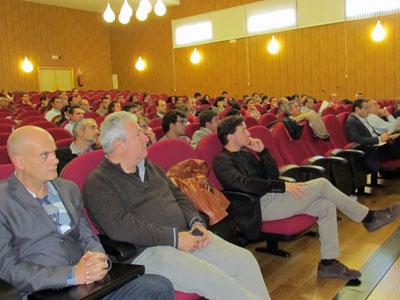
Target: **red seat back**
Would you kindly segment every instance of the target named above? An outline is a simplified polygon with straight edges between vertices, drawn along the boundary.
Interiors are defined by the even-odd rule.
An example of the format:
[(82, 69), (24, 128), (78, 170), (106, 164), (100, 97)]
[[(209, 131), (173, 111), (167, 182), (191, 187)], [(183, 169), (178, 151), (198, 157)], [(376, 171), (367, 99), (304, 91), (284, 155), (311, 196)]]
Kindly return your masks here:
[(84, 114), (84, 118), (89, 118), (96, 119), (101, 116), (97, 113), (92, 111), (93, 112), (85, 112)]
[(0, 180), (3, 180), (7, 178), (12, 175), (12, 174), (15, 170), (14, 165), (12, 164), (4, 164), (0, 165)]
[(244, 121), (245, 123), (247, 128), (252, 128), (250, 127), (256, 126), (258, 125), (258, 121), (254, 118), (250, 116), (246, 117), (245, 116)]
[(197, 149), (197, 153), (200, 159), (205, 160), (208, 164), (211, 170), (210, 172), (209, 179), (212, 185), (219, 190), (223, 190), (222, 186), (215, 174), (213, 168), (213, 161), (216, 156), (223, 150), (223, 146), (218, 137), (216, 133), (211, 133), (202, 138), (198, 144)]
[(14, 129), (18, 126), (15, 125), (9, 124), (1, 124), (0, 122), (0, 133), (11, 133), (13, 131), (13, 127)]
[(45, 121), (40, 121), (32, 122), (30, 125), (39, 127), (45, 129), (54, 128), (58, 128), (57, 125), (51, 122), (48, 122), (47, 120)]
[(334, 107), (330, 106), (326, 107), (323, 111), (322, 115), (330, 115), (328, 114), (336, 115), (336, 109)]
[(16, 118), (19, 120), (23, 120), (28, 117), (37, 116), (42, 116), (42, 114), (36, 110), (30, 110), (22, 112), (19, 115), (18, 113)]
[(64, 139), (73, 139), (73, 137), (71, 133), (69, 131), (62, 128), (48, 128), (47, 130), (52, 136), (55, 141), (61, 140)]
[(276, 121), (277, 119), (275, 115), (271, 113), (266, 113), (262, 115), (258, 121), (258, 124), (261, 126), (265, 126), (265, 127), (272, 122)]
[(153, 118), (155, 119), (151, 119), (149, 122), (148, 126), (151, 128), (153, 128), (161, 126), (162, 120), (162, 118)]
[(5, 146), (7, 145), (7, 141), (11, 133), (12, 132), (0, 132), (0, 146)]
[(73, 138), (68, 138), (64, 139), (56, 140), (55, 143), (57, 148), (65, 147), (69, 147), (73, 141)]
[(272, 156), (275, 160), (279, 168), (280, 167), (286, 165), (280, 154), (276, 146), (275, 142), (271, 133), (266, 127), (262, 126), (254, 126), (248, 130), (253, 138), (257, 138), (261, 140), (266, 148), (268, 148), (269, 151)]
[(34, 122), (41, 121), (48, 121), (42, 116), (30, 116), (32, 117), (28, 117), (21, 121), (21, 124), (20, 122), (19, 127), (25, 126), (26, 125), (30, 125)]
[(154, 133), (156, 137), (157, 141), (161, 139), (165, 134), (161, 126), (153, 128), (152, 129), (152, 130)]
[(344, 149), (346, 145), (347, 143), (348, 145), (348, 139), (346, 134), (344, 130), (337, 117), (333, 115), (327, 115), (322, 118), (323, 121), (327, 129), (330, 136), (330, 142), (334, 148), (340, 148)]
[(5, 164), (9, 164), (11, 163), (10, 159), (8, 155), (7, 148), (7, 146), (0, 146), (0, 165)]
[(185, 136), (189, 137), (191, 139), (195, 131), (199, 130), (200, 128), (200, 124), (196, 122), (197, 123), (191, 123), (187, 125), (185, 132)]
[(148, 160), (157, 163), (165, 172), (172, 166), (184, 160), (191, 158), (198, 158), (196, 153), (193, 148), (190, 144), (182, 140), (178, 139), (169, 139), (160, 141), (152, 145), (148, 148)]

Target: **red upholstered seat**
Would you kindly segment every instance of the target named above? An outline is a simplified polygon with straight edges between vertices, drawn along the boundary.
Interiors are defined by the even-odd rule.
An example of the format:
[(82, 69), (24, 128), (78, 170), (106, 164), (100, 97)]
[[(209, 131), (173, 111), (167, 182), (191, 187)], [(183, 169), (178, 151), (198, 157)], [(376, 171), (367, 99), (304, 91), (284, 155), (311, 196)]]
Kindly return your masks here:
[(266, 126), (271, 123), (277, 120), (277, 118), (274, 114), (270, 113), (266, 113), (262, 115), (258, 121), (258, 124), (262, 126)]
[(8, 124), (1, 124), (0, 122), (0, 133), (10, 133), (17, 127), (16, 125)]
[(8, 155), (7, 148), (7, 146), (0, 146), (0, 165), (3, 164), (9, 164), (11, 163), (10, 159)]
[(0, 125), (5, 124), (10, 124), (14, 126), (15, 129), (17, 126), (17, 122), (16, 124), (15, 120), (9, 119), (0, 118)]
[(153, 128), (152, 129), (152, 130), (154, 133), (156, 137), (157, 141), (161, 139), (164, 135), (165, 134), (161, 126)]
[[(64, 139), (73, 139), (73, 137), (71, 133), (69, 131), (62, 128), (48, 128), (47, 130), (52, 136), (55, 141), (61, 140)], [(52, 124), (51, 122), (50, 124)]]
[(263, 221), (262, 224), (261, 231), (265, 233), (270, 233), (275, 234), (286, 235), (290, 236), (300, 234), (298, 233), (303, 232), (308, 229), (315, 223), (316, 217), (304, 214), (299, 214), (301, 215), (296, 215), (288, 218), (276, 220), (268, 221)]
[(250, 127), (256, 126), (258, 125), (258, 121), (254, 118), (250, 116), (246, 117), (244, 119), (245, 125), (246, 123), (247, 128), (252, 128)]
[(39, 112), (35, 110), (30, 110), (22, 112), (19, 115), (18, 113), (16, 119), (21, 120), (23, 120), (28, 117), (37, 116), (41, 116), (43, 115)]
[(330, 106), (329, 106), (324, 109), (322, 114), (325, 116), (326, 115), (333, 114), (331, 115), (336, 115), (336, 109), (334, 107)]
[(30, 125), (40, 127), (44, 129), (54, 128), (58, 128), (57, 125), (51, 122), (48, 122), (47, 120), (45, 121), (37, 121), (30, 124)]
[(21, 121), (21, 124), (20, 122), (19, 127), (25, 126), (26, 125), (30, 125), (35, 122), (42, 121), (48, 121), (42, 116), (31, 116), (29, 117), (28, 117)]
[(0, 165), (0, 180), (3, 180), (9, 177), (15, 170), (14, 165), (12, 164), (4, 164)]
[(57, 148), (65, 147), (69, 147), (73, 141), (73, 138), (68, 138), (64, 139), (56, 140), (55, 143)]
[(200, 124), (196, 122), (197, 123), (191, 123), (187, 125), (185, 132), (185, 136), (189, 137), (191, 139), (195, 131), (199, 130), (200, 128)]
[(155, 119), (151, 119), (149, 122), (148, 126), (151, 128), (153, 128), (161, 126), (162, 118), (153, 118)]
[(193, 158), (197, 158), (197, 155), (192, 146), (188, 143), (182, 140), (178, 139), (167, 139), (169, 140), (160, 141), (152, 145), (148, 149), (148, 160), (157, 163), (165, 172), (172, 166), (186, 159)]
[(0, 146), (5, 146), (7, 145), (7, 141), (11, 133), (9, 132), (0, 132)]
[(85, 112), (84, 114), (84, 118), (89, 118), (96, 119), (101, 116), (97, 113), (92, 111), (93, 112)]

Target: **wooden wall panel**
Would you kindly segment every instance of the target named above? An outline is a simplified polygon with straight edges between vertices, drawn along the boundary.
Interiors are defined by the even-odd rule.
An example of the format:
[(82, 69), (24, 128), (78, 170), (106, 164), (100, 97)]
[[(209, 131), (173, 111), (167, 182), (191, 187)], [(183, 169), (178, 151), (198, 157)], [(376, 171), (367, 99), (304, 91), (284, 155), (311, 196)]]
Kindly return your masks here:
[[(280, 53), (271, 56), (266, 49), (272, 35), (268, 34), (239, 39), (234, 44), (228, 41), (196, 46), (203, 58), (198, 65), (191, 64), (189, 59), (194, 47), (182, 48), (172, 50), (171, 20), (248, 3), (254, 1), (210, 1), (182, 0), (180, 6), (168, 8), (166, 16), (160, 18), (152, 15), (144, 22), (133, 21), (125, 26), (117, 24), (110, 26), (111, 56), (113, 73), (118, 73), (120, 88), (156, 93), (181, 94), (191, 95), (196, 91), (216, 96), (226, 89), (231, 95), (240, 97), (255, 91), (280, 97), (297, 93), (305, 93), (324, 100), (333, 92), (337, 92), (340, 98), (354, 99), (356, 92), (363, 92), (367, 98), (392, 99), (400, 94), (400, 32), (393, 30), (400, 27), (400, 14), (379, 17), (387, 32), (387, 37), (381, 44), (371, 41), (370, 34), (376, 23), (377, 18), (358, 20), (276, 33), (275, 36), (280, 44)], [(148, 61), (148, 68), (141, 73), (134, 69), (135, 60), (140, 55)], [(176, 90), (174, 90), (174, 69), (176, 80)]]
[[(1, 45), (0, 50), (0, 62), (1, 66), (0, 79), (0, 88), (6, 88), (12, 90), (39, 90), (39, 85), (37, 67), (72, 67), (76, 73), (78, 66), (83, 72), (85, 83), (83, 89), (108, 89), (112, 87), (111, 76), (111, 61), (109, 39), (109, 28), (104, 23), (100, 14), (77, 10), (37, 4), (18, 0), (0, 0), (0, 18), (3, 22), (0, 26)], [(26, 55), (36, 68), (30, 73), (24, 73), (21, 69), (20, 65)], [(59, 60), (52, 60), (51, 55), (58, 55), (63, 58)]]

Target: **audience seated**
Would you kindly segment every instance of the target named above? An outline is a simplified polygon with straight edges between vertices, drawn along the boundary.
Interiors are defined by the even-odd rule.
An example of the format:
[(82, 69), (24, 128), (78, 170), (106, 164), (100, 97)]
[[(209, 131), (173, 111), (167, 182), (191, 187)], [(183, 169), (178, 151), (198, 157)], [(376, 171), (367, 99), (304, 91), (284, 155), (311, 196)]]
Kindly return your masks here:
[(302, 106), (301, 107), (301, 112), (304, 113), (309, 112), (313, 113), (316, 113), (314, 109), (315, 103), (314, 104), (315, 99), (313, 97), (309, 96), (310, 97), (306, 97), (304, 101)]
[(62, 103), (62, 99), (56, 96), (51, 98), (48, 105), (51, 107), (50, 109), (45, 115), (46, 120), (51, 121), (53, 120), (53, 118), (61, 114)]
[[(400, 158), (400, 139), (397, 139), (400, 134), (390, 134), (387, 132), (380, 134), (375, 131), (368, 122), (367, 118), (369, 110), (368, 101), (369, 100), (359, 99), (353, 103), (352, 111), (354, 112), (347, 118), (345, 125), (346, 132), (350, 141), (360, 144), (362, 149), (365, 153), (365, 162), (367, 170), (372, 173), (378, 172), (380, 167), (380, 162), (393, 159)], [(385, 143), (384, 145), (379, 146), (380, 143)], [(384, 142), (391, 141), (389, 144)]]
[[(374, 130), (378, 135), (388, 132), (391, 128), (395, 130), (390, 131), (392, 133), (397, 130), (399, 126), (396, 126), (396, 128), (392, 128), (392, 126), (395, 126), (395, 118), (385, 109), (380, 109), (376, 101), (374, 100), (369, 100), (368, 103), (369, 108), (368, 115), (366, 119), (368, 123)], [(386, 122), (383, 118), (387, 118)]]
[(277, 109), (276, 115), (278, 115), (285, 110), (284, 109), (285, 104), (289, 102), (289, 100), (285, 97), (281, 97), (277, 102), (278, 111)]
[(104, 116), (107, 112), (108, 107), (111, 101), (111, 100), (105, 97), (104, 96), (101, 100), (99, 109), (96, 110), (96, 114), (97, 113), (102, 116)]
[(107, 109), (107, 114), (111, 114), (115, 112), (120, 112), (121, 110), (121, 106), (119, 102), (115, 101), (111, 101), (108, 106)]
[(23, 93), (21, 97), (21, 103), (24, 104), (28, 105), (33, 106), (32, 102), (30, 101), (30, 97), (28, 93)]
[(79, 103), (80, 95), (76, 94), (71, 96), (68, 99), (68, 105), (71, 106), (79, 106)]
[(187, 119), (187, 115), (179, 109), (174, 109), (176, 110), (171, 110), (167, 112), (162, 120), (162, 128), (165, 134), (160, 140), (164, 140), (172, 138), (177, 139), (181, 139), (185, 141), (190, 142), (190, 140), (185, 134), (186, 127), (188, 123)]
[(194, 133), (191, 140), (191, 144), (195, 150), (196, 148), (197, 150), (197, 146), (201, 139), (208, 134), (213, 133), (211, 132), (216, 132), (218, 123), (219, 122), (218, 115), (216, 112), (210, 109), (206, 109), (208, 110), (203, 110), (199, 115), (200, 129), (194, 132)]
[(69, 121), (64, 127), (64, 129), (69, 131), (72, 135), (74, 125), (80, 120), (82, 120), (84, 116), (84, 112), (79, 106), (75, 105), (76, 106), (70, 106), (69, 109), (68, 114), (69, 112)]
[[(336, 209), (338, 209), (354, 221), (361, 222), (368, 231), (374, 231), (396, 219), (400, 213), (400, 202), (381, 210), (371, 211), (366, 207), (350, 198), (334, 187), (330, 182), (323, 178), (316, 179), (306, 182), (295, 183), (285, 182), (279, 179), (279, 171), (275, 161), (259, 139), (253, 139), (247, 130), (242, 117), (232, 116), (222, 120), (218, 126), (218, 136), (224, 146), (223, 150), (215, 159), (213, 165), (215, 173), (225, 190), (249, 193), (260, 197), (259, 203), (255, 205), (243, 204), (243, 217), (260, 215), (263, 221), (281, 219), (300, 214), (307, 214), (318, 217), (318, 221), (321, 247), (321, 260), (318, 266), (318, 276), (326, 278), (338, 278), (348, 280), (359, 278), (362, 274), (356, 270), (351, 270), (336, 260), (340, 254), (337, 225)], [(257, 153), (259, 159), (252, 153), (243, 149), (245, 147)]]
[(214, 103), (213, 106), (213, 110), (214, 110), (218, 113), (220, 113), (224, 111), (227, 105), (227, 99), (224, 97), (220, 96), (216, 98)]
[[(8, 152), (16, 172), (0, 184), (2, 199), (0, 203), (0, 277), (8, 281), (18, 289), (23, 297), (32, 292), (43, 289), (58, 288), (76, 285), (86, 285), (103, 279), (111, 267), (97, 236), (93, 234), (83, 215), (81, 197), (78, 187), (74, 183), (58, 178), (56, 170), (57, 160), (54, 154), (55, 145), (51, 135), (44, 130), (34, 126), (24, 126), (13, 132), (8, 142)], [(167, 279), (157, 275), (143, 275), (121, 287), (102, 299), (174, 299), (173, 287)]]
[(328, 101), (324, 100), (321, 105), (318, 112), (321, 114), (323, 114), (322, 113), (326, 107), (331, 106), (337, 106), (339, 101), (337, 93), (332, 93), (329, 98)]
[(74, 138), (74, 140), (69, 147), (57, 148), (56, 151), (56, 156), (59, 161), (57, 168), (57, 173), (60, 174), (63, 169), (64, 169), (65, 165), (75, 158), (85, 153), (93, 150), (92, 145), (96, 144), (99, 136), (99, 132), (96, 121), (92, 119), (88, 118), (86, 119), (82, 119), (75, 123), (72, 130), (72, 134)]
[[(257, 108), (255, 106), (255, 101), (252, 99), (250, 98), (246, 100), (247, 112), (249, 115), (257, 120), (259, 119), (261, 115)], [(258, 98), (261, 98), (258, 96), (257, 94)]]
[(195, 98), (191, 97), (190, 97), (186, 99), (185, 103), (188, 108), (188, 113), (187, 113), (189, 118), (195, 119), (197, 115), (196, 104), (196, 102)]
[(167, 110), (167, 106), (165, 101), (162, 99), (158, 99), (155, 104), (156, 108), (156, 114), (152, 117), (155, 118), (163, 118), (163, 117)]
[[(165, 276), (171, 280), (175, 289), (189, 293), (194, 292), (208, 299), (241, 299), (270, 299), (257, 262), (249, 251), (231, 244), (207, 231), (203, 221), (194, 205), (165, 175), (161, 168), (145, 159), (147, 155), (147, 137), (142, 133), (131, 115), (125, 112), (108, 115), (102, 124), (100, 140), (106, 156), (85, 182), (83, 193), (88, 212), (100, 231), (112, 239), (131, 243), (137, 246), (138, 256), (134, 258), (133, 263), (144, 264), (147, 272)], [(178, 118), (186, 119), (178, 114)], [(167, 113), (163, 120), (168, 119)]]
[(138, 126), (139, 126), (141, 130), (147, 137), (149, 139), (148, 144), (148, 145), (156, 143), (157, 141), (155, 134), (149, 126), (149, 119), (143, 116), (139, 116), (137, 119)]
[(89, 101), (86, 99), (82, 99), (81, 103), (80, 104), (81, 109), (85, 112), (90, 112), (90, 108)]

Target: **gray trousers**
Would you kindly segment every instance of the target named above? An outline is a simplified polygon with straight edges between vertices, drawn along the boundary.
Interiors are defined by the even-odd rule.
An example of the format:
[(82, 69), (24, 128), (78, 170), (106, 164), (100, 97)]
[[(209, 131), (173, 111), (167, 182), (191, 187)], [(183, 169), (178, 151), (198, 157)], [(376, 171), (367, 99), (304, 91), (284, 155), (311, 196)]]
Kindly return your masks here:
[(203, 249), (194, 251), (192, 254), (182, 251), (169, 246), (157, 246), (148, 248), (133, 261), (134, 264), (144, 264), (147, 274), (156, 274), (164, 276), (170, 280), (176, 290), (182, 291), (188, 293), (196, 293), (199, 295), (211, 300), (245, 300), (249, 299), (260, 300), (270, 299), (258, 263), (252, 254), (247, 250), (229, 243), (215, 235), (210, 233), (212, 235), (210, 243)]
[(322, 259), (331, 259), (339, 257), (340, 253), (338, 237), (336, 210), (337, 209), (356, 222), (360, 222), (364, 219), (368, 212), (368, 208), (349, 197), (337, 189), (327, 180), (323, 178), (308, 181), (306, 186), (303, 186), (306, 192), (300, 199), (296, 199), (290, 192), (280, 193), (269, 193), (264, 195), (261, 199), (262, 220), (266, 221), (286, 218), (300, 214), (307, 214), (313, 216), (318, 217), (318, 222), (321, 247), (320, 251)]

